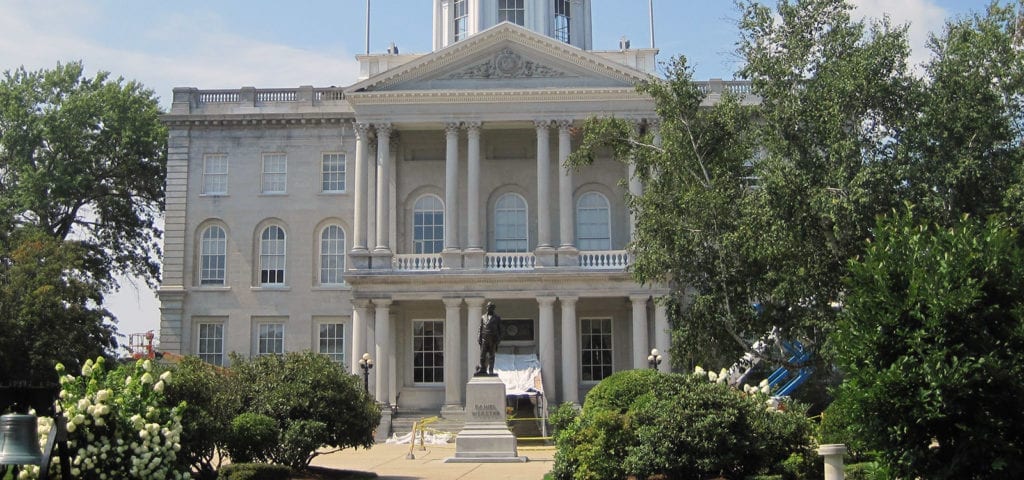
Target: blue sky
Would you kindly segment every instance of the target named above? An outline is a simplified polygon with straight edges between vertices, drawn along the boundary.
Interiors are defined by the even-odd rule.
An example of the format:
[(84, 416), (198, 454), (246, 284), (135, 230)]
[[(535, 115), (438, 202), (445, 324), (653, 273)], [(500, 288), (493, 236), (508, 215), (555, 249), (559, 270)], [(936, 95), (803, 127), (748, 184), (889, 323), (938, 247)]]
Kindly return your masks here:
[[(276, 87), (347, 85), (354, 83), (359, 68), (353, 56), (365, 50), (365, 0), (325, 0), (286, 2), (259, 2), (236, 0), (77, 0), (0, 0), (0, 69), (7, 70), (23, 65), (32, 70), (52, 67), (58, 62), (82, 60), (89, 71), (103, 70), (141, 82), (156, 92), (166, 109), (173, 87), (236, 88), (243, 86)], [(739, 65), (734, 53), (738, 15), (731, 0), (654, 0), (655, 32), (660, 61), (681, 54), (688, 57), (698, 79), (731, 78)], [(431, 51), (431, 0), (371, 0), (370, 51), (381, 52), (393, 41), (403, 53), (425, 53)], [(887, 14), (898, 23), (910, 23), (914, 59), (919, 62), (928, 58), (924, 46), (928, 32), (940, 30), (946, 18), (983, 10), (988, 0), (855, 0), (857, 15), (875, 17)], [(592, 0), (594, 49), (617, 49), (620, 37), (627, 36), (635, 47), (649, 47), (648, 0)], [(158, 328), (158, 310), (152, 291), (129, 283), (108, 302), (120, 319), (120, 332), (129, 333)]]

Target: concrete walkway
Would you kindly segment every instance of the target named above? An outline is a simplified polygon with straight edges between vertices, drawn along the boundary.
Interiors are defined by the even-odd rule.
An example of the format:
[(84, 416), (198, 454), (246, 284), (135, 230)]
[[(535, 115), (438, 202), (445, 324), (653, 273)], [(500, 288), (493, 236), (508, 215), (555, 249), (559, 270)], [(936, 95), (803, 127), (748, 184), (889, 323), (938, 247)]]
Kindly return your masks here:
[(370, 449), (348, 449), (344, 451), (317, 457), (311, 465), (350, 470), (374, 472), (383, 480), (443, 479), (476, 480), (499, 480), (503, 479), (540, 480), (553, 468), (554, 447), (519, 447), (518, 455), (528, 457), (530, 461), (523, 463), (443, 463), (446, 458), (454, 456), (456, 444), (451, 443), (444, 445), (427, 445), (424, 451), (417, 445), (413, 451), (415, 459), (406, 459), (410, 445), (396, 445), (376, 444)]

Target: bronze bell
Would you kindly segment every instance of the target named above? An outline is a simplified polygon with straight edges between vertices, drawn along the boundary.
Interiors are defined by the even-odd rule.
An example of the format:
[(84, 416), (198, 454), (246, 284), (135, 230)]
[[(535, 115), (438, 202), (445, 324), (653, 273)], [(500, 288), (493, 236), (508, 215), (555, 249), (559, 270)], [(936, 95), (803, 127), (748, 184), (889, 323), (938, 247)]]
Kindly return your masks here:
[(39, 465), (42, 461), (43, 455), (40, 448), (37, 424), (37, 419), (36, 415), (14, 414), (0, 415), (0, 465), (21, 465), (32, 464)]

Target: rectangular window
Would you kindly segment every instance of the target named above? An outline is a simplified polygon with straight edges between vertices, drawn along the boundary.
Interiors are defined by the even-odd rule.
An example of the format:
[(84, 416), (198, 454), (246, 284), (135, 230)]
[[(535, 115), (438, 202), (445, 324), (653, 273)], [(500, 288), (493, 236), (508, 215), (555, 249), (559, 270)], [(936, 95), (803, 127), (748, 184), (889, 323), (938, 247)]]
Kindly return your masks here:
[(204, 155), (203, 176), (203, 186), (202, 193), (205, 195), (227, 195), (228, 160), (226, 155), (221, 154)]
[(500, 22), (507, 21), (522, 26), (525, 24), (525, 17), (524, 0), (499, 0), (498, 15), (498, 21)]
[(413, 321), (413, 375), (415, 383), (444, 383), (444, 353), (443, 349), (444, 337), (444, 321)]
[(456, 42), (464, 39), (467, 37), (468, 27), (468, 0), (455, 0), (453, 6), (453, 31), (454, 35), (453, 37)]
[(284, 325), (280, 323), (263, 323), (258, 325), (257, 348), (257, 355), (284, 354)]
[(198, 329), (198, 342), (196, 352), (198, 357), (205, 362), (214, 365), (223, 365), (224, 355), (224, 327), (223, 323), (201, 323), (197, 325)]
[(580, 319), (581, 349), (581, 382), (597, 382), (611, 375), (613, 367), (612, 354), (612, 320), (607, 318), (599, 319)]
[(266, 194), (279, 194), (286, 193), (287, 165), (287, 157), (283, 154), (263, 154), (263, 161), (262, 192)]
[(345, 192), (345, 155), (337, 153), (325, 153), (322, 157), (322, 192), (329, 193)]
[(339, 364), (343, 364), (345, 360), (344, 353), (344, 324), (340, 323), (324, 323), (319, 325), (319, 347), (318, 352), (327, 356), (333, 361)]
[(565, 43), (570, 43), (571, 37), (570, 33), (571, 17), (570, 6), (571, 0), (555, 0), (555, 38)]

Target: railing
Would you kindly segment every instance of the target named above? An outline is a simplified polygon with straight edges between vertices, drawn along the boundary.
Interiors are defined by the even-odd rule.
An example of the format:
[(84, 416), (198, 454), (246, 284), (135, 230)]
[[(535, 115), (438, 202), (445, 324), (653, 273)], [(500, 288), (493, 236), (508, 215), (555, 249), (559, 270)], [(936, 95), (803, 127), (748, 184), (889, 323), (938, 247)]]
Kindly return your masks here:
[(738, 95), (743, 96), (752, 94), (752, 84), (748, 81), (732, 80), (728, 81), (716, 79), (708, 81), (700, 81), (694, 82), (701, 93), (706, 95), (713, 94), (722, 94), (727, 92)]
[(235, 103), (239, 101), (240, 96), (238, 90), (213, 90), (209, 91), (202, 91), (198, 93), (198, 101), (205, 104), (212, 103)]
[(533, 270), (535, 266), (535, 256), (531, 253), (487, 253), (485, 256), (484, 268), (488, 270), (513, 271), (520, 271)]
[(297, 91), (293, 89), (275, 89), (271, 90), (256, 90), (256, 101), (261, 102), (294, 102), (297, 98)]
[(615, 251), (580, 251), (578, 256), (580, 268), (585, 269), (601, 270), (610, 269), (625, 269), (629, 264), (629, 254), (623, 250), (617, 250)]
[(421, 271), (440, 271), (443, 265), (442, 259), (440, 254), (398, 254), (393, 256), (393, 269), (397, 271), (406, 271), (410, 272)]

